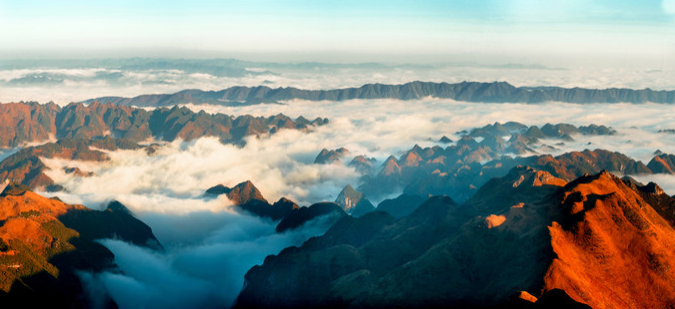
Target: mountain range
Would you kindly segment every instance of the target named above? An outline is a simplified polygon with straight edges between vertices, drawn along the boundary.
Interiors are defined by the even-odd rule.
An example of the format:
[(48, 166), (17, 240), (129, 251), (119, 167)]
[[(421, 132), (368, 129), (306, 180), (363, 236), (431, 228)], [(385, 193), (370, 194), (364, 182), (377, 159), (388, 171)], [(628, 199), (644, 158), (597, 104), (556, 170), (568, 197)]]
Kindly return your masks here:
[(348, 162), (347, 166), (352, 167), (362, 174), (357, 190), (369, 197), (377, 200), (397, 194), (402, 191), (407, 195), (425, 198), (431, 195), (448, 195), (455, 201), (464, 202), (477, 192), (480, 187), (493, 177), (499, 177), (505, 174), (512, 168), (519, 165), (530, 166), (550, 173), (557, 177), (570, 181), (587, 173), (597, 173), (604, 169), (627, 175), (660, 173), (669, 174), (675, 173), (675, 156), (663, 153), (656, 154), (647, 164), (632, 159), (621, 153), (601, 149), (566, 152), (555, 156), (546, 153), (564, 147), (566, 143), (592, 136), (605, 136), (617, 134), (613, 128), (602, 125), (591, 124), (586, 126), (577, 126), (564, 123), (552, 124), (548, 123), (542, 126), (529, 126), (515, 122), (497, 123), (456, 133), (461, 139), (447, 145), (442, 137), (436, 145), (424, 148), (417, 145), (397, 156), (391, 155), (381, 163), (361, 155), (354, 156), (347, 149), (323, 150), (316, 156), (315, 163), (341, 164)]
[(674, 226), (664, 218), (675, 208), (675, 201), (654, 184), (643, 185), (628, 179), (620, 179), (605, 171), (567, 182), (546, 172), (520, 166), (512, 169), (506, 176), (491, 179), (467, 202), (460, 204), (445, 196), (431, 197), (410, 214), (397, 220), (385, 212), (373, 212), (358, 218), (348, 216), (341, 219), (322, 236), (310, 239), (301, 246), (284, 249), (277, 255), (267, 257), (262, 265), (253, 267), (246, 275), (246, 282), (235, 307), (242, 308), (275, 307), (280, 308), (303, 307), (348, 308), (395, 307), (399, 308), (446, 307), (486, 308), (500, 306), (507, 308), (542, 308), (539, 299), (558, 298), (551, 305), (569, 308), (613, 308), (668, 308), (675, 300), (675, 269)]
[(137, 108), (93, 102), (87, 105), (75, 103), (62, 107), (52, 103), (44, 104), (31, 102), (0, 104), (0, 147), (15, 147), (34, 142), (44, 142), (53, 139), (69, 138), (74, 139), (88, 139), (109, 135), (137, 142), (147, 141), (153, 139), (167, 141), (179, 139), (187, 141), (206, 136), (218, 137), (224, 143), (241, 143), (245, 136), (258, 136), (268, 133), (272, 134), (281, 129), (306, 129), (310, 126), (319, 126), (328, 123), (328, 119), (318, 118), (310, 121), (301, 116), (294, 120), (281, 114), (269, 117), (255, 117), (250, 115), (232, 116), (221, 114), (209, 114), (203, 111), (196, 113), (185, 107), (160, 108), (149, 111)]
[(172, 94), (159, 94), (143, 95), (131, 98), (109, 96), (92, 99), (83, 102), (90, 103), (95, 101), (127, 106), (151, 107), (170, 106), (189, 103), (198, 104), (238, 105), (245, 104), (276, 103), (296, 99), (314, 101), (339, 101), (355, 99), (388, 99), (409, 100), (429, 97), (468, 102), (501, 103), (540, 103), (544, 102), (587, 103), (662, 103), (671, 104), (675, 103), (675, 91), (658, 91), (647, 88), (639, 90), (620, 88), (598, 89), (550, 87), (516, 87), (506, 82), (465, 82), (453, 84), (416, 81), (398, 85), (376, 84), (367, 84), (357, 88), (348, 88), (329, 90), (307, 90), (290, 87), (282, 88), (271, 88), (266, 86), (246, 87), (233, 87), (218, 91), (205, 91), (193, 89), (185, 90)]

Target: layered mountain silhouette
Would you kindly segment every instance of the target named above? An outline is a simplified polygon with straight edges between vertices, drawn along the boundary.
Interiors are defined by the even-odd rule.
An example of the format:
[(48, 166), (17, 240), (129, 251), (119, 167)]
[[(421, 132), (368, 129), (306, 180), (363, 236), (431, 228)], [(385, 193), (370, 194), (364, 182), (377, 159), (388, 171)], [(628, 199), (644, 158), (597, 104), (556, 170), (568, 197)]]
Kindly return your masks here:
[[(376, 211), (358, 218), (344, 217), (334, 224), (325, 235), (308, 240), (300, 247), (287, 248), (277, 255), (267, 257), (262, 265), (253, 267), (246, 275), (246, 282), (237, 302), (237, 308), (277, 307), (463, 307), (545, 308), (565, 304), (568, 308), (613, 308), (666, 308), (674, 303), (675, 261), (675, 228), (664, 217), (663, 212), (672, 211), (672, 199), (652, 184), (644, 186), (620, 179), (605, 171), (580, 177), (568, 183), (547, 172), (525, 167), (515, 167), (506, 176), (488, 181), (473, 198), (460, 205), (444, 195), (431, 197), (409, 215), (396, 219), (387, 213)], [(661, 199), (671, 201), (669, 205), (654, 206)]]
[[(569, 152), (557, 156), (545, 155), (537, 155), (525, 157), (496, 156), (493, 160), (486, 156), (486, 148), (477, 144), (471, 146), (463, 146), (459, 149), (454, 145), (446, 148), (436, 147), (423, 148), (415, 147), (400, 158), (390, 157), (377, 174), (367, 174), (362, 177), (358, 190), (369, 196), (383, 196), (403, 190), (405, 194), (424, 197), (430, 195), (448, 195), (458, 201), (465, 201), (475, 194), (478, 188), (491, 178), (504, 175), (512, 168), (519, 165), (528, 165), (551, 173), (557, 177), (570, 180), (588, 173), (596, 173), (604, 169), (625, 174), (650, 174), (654, 173), (643, 163), (632, 159), (623, 154), (600, 149)], [(414, 156), (421, 158), (413, 165), (407, 165), (405, 159)], [(477, 154), (487, 162), (482, 164), (474, 158)]]
[(206, 136), (218, 137), (223, 143), (242, 143), (242, 138), (251, 135), (256, 136), (275, 132), (281, 129), (305, 129), (312, 125), (317, 126), (326, 124), (328, 120), (321, 117), (311, 121), (301, 117), (294, 120), (282, 114), (266, 118), (247, 115), (237, 117), (221, 114), (196, 113), (184, 107), (163, 108), (150, 111), (126, 106), (118, 106), (111, 104), (101, 104), (95, 101), (87, 105), (80, 103), (72, 103), (62, 108), (52, 103), (43, 105), (36, 103), (14, 103), (0, 104), (0, 147), (17, 147), (29, 142), (41, 142), (56, 138), (87, 139), (109, 135), (138, 142), (154, 139), (168, 141), (179, 139), (188, 141)]
[(244, 104), (273, 103), (295, 99), (318, 101), (338, 101), (354, 99), (391, 99), (408, 100), (429, 97), (453, 99), (458, 101), (496, 103), (538, 103), (550, 101), (572, 103), (615, 103), (619, 102), (632, 103), (675, 103), (675, 91), (659, 91), (648, 89), (637, 90), (621, 88), (597, 89), (551, 87), (515, 87), (505, 82), (465, 82), (453, 84), (416, 81), (400, 85), (367, 84), (357, 88), (348, 88), (329, 90), (305, 90), (291, 87), (285, 88), (272, 88), (264, 86), (248, 87), (234, 87), (218, 91), (185, 90), (172, 94), (143, 95), (131, 98), (117, 97), (102, 97), (85, 101), (90, 102), (97, 101), (119, 105), (153, 107), (192, 103), (197, 104), (237, 105)]
[[(542, 142), (551, 141), (557, 144), (586, 136), (611, 135), (616, 133), (614, 129), (601, 125), (576, 126), (568, 124), (547, 124), (541, 127), (529, 126), (514, 122), (497, 123), (459, 133), (462, 137), (456, 142), (448, 146), (436, 146), (423, 148), (417, 145), (398, 157), (390, 156), (380, 166), (375, 168), (361, 156), (355, 157), (350, 165), (363, 175), (357, 190), (376, 199), (386, 197), (399, 191), (411, 196), (427, 197), (431, 195), (447, 195), (457, 201), (467, 201), (489, 178), (502, 176), (517, 165), (525, 165), (547, 171), (556, 176), (568, 181), (588, 173), (597, 173), (604, 169), (625, 174), (670, 173), (675, 170), (675, 160), (671, 155), (662, 153), (654, 157), (647, 166), (620, 153), (601, 149), (570, 152), (555, 156), (537, 153), (549, 150)], [(513, 154), (521, 155), (514, 158)]]
[[(84, 308), (94, 306), (83, 294), (83, 288), (76, 273), (78, 271), (98, 272), (115, 270), (114, 254), (94, 240), (106, 238), (115, 238), (141, 246), (158, 250), (163, 250), (149, 227), (137, 219), (120, 203), (113, 201), (102, 211), (92, 210), (83, 206), (66, 204), (55, 198), (50, 199), (29, 191), (26, 186), (9, 184), (0, 196), (0, 303), (9, 308), (19, 307), (46, 308)], [(117, 305), (108, 297), (104, 306), (113, 308)]]
[(332, 222), (346, 215), (345, 211), (336, 203), (324, 202), (316, 203), (306, 207), (299, 206), (294, 202), (285, 198), (281, 198), (273, 204), (269, 203), (251, 181), (245, 181), (231, 188), (220, 184), (206, 190), (205, 194), (215, 196), (223, 194), (227, 195), (228, 199), (242, 211), (261, 217), (277, 221), (276, 231), (280, 233), (297, 228), (310, 221), (322, 217), (329, 218), (328, 222)]

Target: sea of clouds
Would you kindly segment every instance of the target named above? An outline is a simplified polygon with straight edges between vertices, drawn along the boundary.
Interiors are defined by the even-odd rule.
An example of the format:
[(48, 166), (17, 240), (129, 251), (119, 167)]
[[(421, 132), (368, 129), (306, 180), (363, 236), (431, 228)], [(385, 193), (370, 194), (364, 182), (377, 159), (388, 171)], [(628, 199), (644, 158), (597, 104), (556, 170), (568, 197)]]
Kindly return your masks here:
[[(277, 235), (274, 222), (238, 212), (225, 196), (205, 197), (203, 191), (217, 184), (232, 186), (250, 179), (271, 203), (284, 196), (302, 205), (334, 200), (347, 183), (357, 188), (361, 174), (346, 165), (353, 155), (362, 155), (377, 159), (376, 168), (390, 155), (399, 156), (417, 144), (423, 147), (439, 145), (438, 140), (444, 135), (456, 140), (460, 137), (457, 132), (498, 122), (516, 121), (524, 124), (541, 126), (547, 123), (595, 124), (610, 126), (619, 132), (611, 136), (574, 136), (575, 140), (546, 153), (555, 155), (570, 151), (605, 149), (620, 152), (647, 164), (656, 150), (675, 154), (675, 134), (657, 133), (661, 129), (674, 129), (675, 106), (652, 104), (482, 104), (430, 98), (418, 100), (356, 100), (341, 102), (320, 102), (296, 100), (277, 104), (230, 107), (187, 104), (191, 110), (238, 115), (270, 116), (282, 113), (291, 117), (327, 117), (331, 123), (308, 131), (282, 130), (273, 135), (247, 138), (245, 147), (226, 145), (211, 137), (166, 143), (150, 156), (143, 150), (108, 151), (111, 160), (104, 162), (85, 162), (43, 158), (49, 176), (67, 190), (56, 194), (65, 202), (83, 204), (94, 209), (103, 209), (110, 200), (118, 200), (149, 225), (166, 250), (160, 252), (134, 246), (118, 240), (100, 240), (115, 256), (122, 272), (80, 273), (93, 300), (108, 294), (123, 308), (227, 307), (233, 303), (243, 284), (245, 271), (286, 247), (299, 245), (310, 237), (323, 234), (329, 226), (324, 220), (318, 220), (292, 231)], [(0, 102), (25, 100), (54, 101), (60, 104), (108, 95), (129, 96), (151, 93), (170, 93), (189, 88), (218, 90), (232, 86), (291, 86), (306, 89), (323, 89), (360, 86), (366, 83), (402, 83), (417, 80), (455, 82), (505, 80), (517, 86), (551, 86), (601, 88), (613, 87), (674, 89), (675, 73), (669, 71), (583, 70), (501, 66), (368, 67), (348, 66), (319, 66), (312, 68), (305, 65), (301, 67), (285, 66), (249, 66), (246, 74), (214, 74), (173, 69), (113, 69), (102, 66), (87, 68), (0, 68)], [(350, 149), (352, 156), (337, 164), (321, 165), (312, 163), (322, 148), (335, 149), (340, 147)], [(675, 194), (675, 177), (668, 175), (635, 175), (642, 182), (656, 181), (670, 194)], [(63, 171), (64, 166), (94, 172), (93, 177), (76, 177)], [(18, 149), (0, 152), (0, 158), (6, 158)], [(542, 141), (552, 146), (560, 141)]]

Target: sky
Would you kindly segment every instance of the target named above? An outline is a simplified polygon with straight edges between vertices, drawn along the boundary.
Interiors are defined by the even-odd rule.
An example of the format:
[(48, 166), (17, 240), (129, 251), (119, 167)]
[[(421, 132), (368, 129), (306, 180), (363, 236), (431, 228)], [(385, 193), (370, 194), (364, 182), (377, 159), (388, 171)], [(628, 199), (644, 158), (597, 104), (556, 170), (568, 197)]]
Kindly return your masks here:
[(627, 58), (637, 63), (644, 61), (663, 66), (672, 66), (675, 50), (675, 0), (616, 1), (602, 0), (562, 0), (540, 1), (533, 0), (381, 1), (317, 1), (305, 0), (283, 1), (256, 0), (244, 1), (212, 1), (208, 0), (166, 1), (0, 0), (0, 58), (39, 57), (162, 56), (187, 57), (233, 57), (249, 60), (348, 62), (382, 61), (415, 63), (420, 62), (469, 61), (561, 64), (597, 61), (624, 63)]

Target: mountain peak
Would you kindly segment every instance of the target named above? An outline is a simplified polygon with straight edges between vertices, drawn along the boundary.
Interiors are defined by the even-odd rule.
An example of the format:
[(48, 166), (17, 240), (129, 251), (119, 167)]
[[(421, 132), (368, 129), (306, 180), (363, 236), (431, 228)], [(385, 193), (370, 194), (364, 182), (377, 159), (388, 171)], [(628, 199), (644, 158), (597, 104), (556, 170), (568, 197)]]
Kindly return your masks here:
[[(413, 149), (405, 154), (400, 158), (399, 162), (401, 162), (403, 166), (408, 166), (410, 167), (419, 165), (419, 162), (423, 160), (420, 156), (419, 153), (421, 150), (421, 148), (418, 150)], [(418, 147), (420, 146), (414, 145)]]
[(349, 155), (350, 151), (343, 147), (333, 150), (329, 150), (324, 148), (317, 156), (314, 161), (314, 164), (329, 164), (334, 163), (340, 161), (344, 157)]
[[(675, 229), (657, 209), (655, 194), (641, 192), (635, 183), (623, 181), (605, 170), (595, 175), (585, 175), (565, 186), (561, 198), (561, 218), (549, 227), (552, 247), (556, 257), (547, 271), (544, 289), (559, 288), (568, 292), (572, 298), (591, 304), (607, 304), (606, 295), (612, 295), (613, 304), (606, 307), (637, 307), (650, 308), (663, 307), (663, 303), (672, 303), (675, 293), (668, 281), (675, 277), (675, 250), (662, 244), (675, 242)], [(650, 290), (649, 297), (644, 292), (646, 287)], [(604, 282), (601, 286), (590, 282)]]
[(262, 194), (249, 179), (231, 188), (220, 184), (210, 188), (206, 191), (206, 194), (217, 195), (226, 194), (228, 198), (233, 204), (238, 205), (243, 205), (255, 200), (261, 201), (267, 203), (267, 201)]
[(346, 212), (355, 216), (359, 216), (371, 211), (375, 210), (375, 208), (372, 204), (362, 193), (357, 191), (349, 183), (340, 193), (334, 202), (337, 204)]
[(393, 156), (389, 156), (382, 165), (382, 168), (380, 172), (381, 175), (388, 176), (401, 173), (401, 168), (398, 163), (395, 157)]
[(232, 188), (227, 194), (228, 198), (235, 204), (240, 205), (246, 204), (253, 200), (259, 200), (265, 202), (267, 202), (261, 193), (250, 180), (241, 183)]

